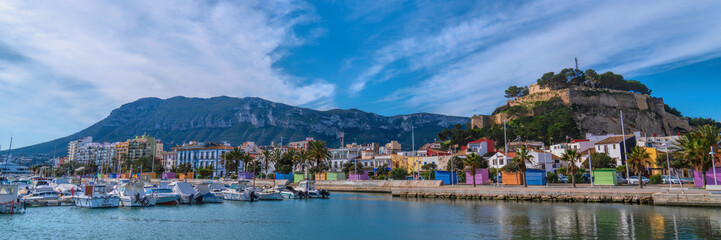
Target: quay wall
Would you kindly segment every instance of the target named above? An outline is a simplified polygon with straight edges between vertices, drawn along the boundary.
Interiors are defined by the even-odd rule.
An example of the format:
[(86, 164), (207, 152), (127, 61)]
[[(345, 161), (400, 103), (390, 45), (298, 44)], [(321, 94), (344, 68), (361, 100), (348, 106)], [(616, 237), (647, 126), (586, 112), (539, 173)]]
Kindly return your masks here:
[(537, 188), (493, 188), (485, 187), (483, 188), (419, 188), (415, 189), (407, 188), (394, 188), (391, 193), (394, 197), (411, 198), (439, 198), (462, 199), (492, 200), (539, 201), (578, 202), (605, 202), (622, 203), (653, 204), (653, 192), (643, 191), (611, 191), (600, 189), (559, 189)]
[(322, 180), (320, 181), (316, 181), (316, 188), (320, 188), (332, 191), (370, 192), (391, 193), (391, 190), (395, 188), (428, 188), (439, 187), (443, 184), (441, 180), (427, 180), (423, 181), (409, 180), (365, 180), (361, 181), (339, 180)]

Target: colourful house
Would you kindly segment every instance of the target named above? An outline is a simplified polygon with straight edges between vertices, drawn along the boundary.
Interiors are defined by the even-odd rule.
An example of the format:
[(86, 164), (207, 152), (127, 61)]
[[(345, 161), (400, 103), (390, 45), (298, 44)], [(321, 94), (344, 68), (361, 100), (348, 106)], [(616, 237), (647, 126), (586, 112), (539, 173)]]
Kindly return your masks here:
[(508, 185), (520, 185), (522, 184), (521, 179), (522, 179), (522, 175), (521, 173), (511, 172), (503, 172), (502, 175), (502, 183)]
[[(488, 169), (476, 169), (475, 176), (475, 183), (478, 184), (485, 184), (489, 183), (489, 173)], [(471, 177), (471, 172), (470, 170), (465, 172), (466, 176), (466, 184), (472, 185), (473, 183), (473, 177)]]
[[(694, 183), (696, 187), (703, 187), (703, 180), (701, 172), (698, 172), (694, 170)], [(709, 169), (705, 174), (707, 185), (715, 185), (714, 182), (714, 171), (713, 169)], [(716, 181), (718, 181), (718, 185), (721, 185), (721, 167), (716, 167), (715, 171), (716, 173)]]
[(528, 185), (546, 185), (546, 170), (542, 169), (527, 169), (524, 176), (526, 181), (527, 186)]
[(326, 175), (326, 180), (346, 180), (346, 178), (345, 173), (341, 172), (327, 172)]
[(293, 173), (284, 174), (277, 172), (275, 172), (275, 179), (278, 180), (289, 180), (290, 183), (294, 182), (293, 179), (294, 178)]
[(604, 168), (602, 169), (595, 169), (593, 173), (594, 183), (594, 185), (617, 185), (618, 181), (616, 169), (608, 168)]
[(447, 171), (442, 171), (436, 170), (435, 173), (435, 179), (438, 180), (442, 180), (445, 185), (457, 184), (458, 180), (458, 176), (455, 172)]

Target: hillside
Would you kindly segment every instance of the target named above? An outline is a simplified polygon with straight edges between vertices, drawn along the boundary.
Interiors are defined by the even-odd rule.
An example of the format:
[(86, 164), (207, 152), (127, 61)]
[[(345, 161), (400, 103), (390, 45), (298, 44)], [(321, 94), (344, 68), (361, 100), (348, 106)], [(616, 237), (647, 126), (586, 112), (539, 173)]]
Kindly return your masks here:
[(433, 141), (440, 130), (455, 124), (466, 124), (469, 118), (422, 113), (392, 116), (383, 116), (354, 109), (344, 110), (339, 109), (320, 111), (277, 103), (258, 98), (245, 98), (217, 97), (206, 99), (198, 98), (174, 97), (169, 99), (145, 98), (123, 105), (112, 111), (108, 117), (79, 132), (66, 137), (14, 150), (13, 154), (23, 154), (27, 155), (52, 152), (53, 148), (66, 149), (69, 141), (76, 140), (86, 136), (91, 136), (97, 141), (123, 141), (145, 133), (162, 140), (166, 149), (191, 140), (221, 142), (226, 141), (234, 145), (239, 145), (245, 141), (254, 141), (259, 144), (279, 143), (283, 137), (283, 142), (304, 140), (307, 136), (328, 141), (329, 146), (334, 147), (340, 146), (339, 131), (345, 132), (345, 143), (357, 142), (361, 143), (376, 142), (383, 144), (391, 140), (397, 140), (402, 143), (403, 149), (410, 149), (411, 141), (411, 126), (415, 127), (416, 143)]

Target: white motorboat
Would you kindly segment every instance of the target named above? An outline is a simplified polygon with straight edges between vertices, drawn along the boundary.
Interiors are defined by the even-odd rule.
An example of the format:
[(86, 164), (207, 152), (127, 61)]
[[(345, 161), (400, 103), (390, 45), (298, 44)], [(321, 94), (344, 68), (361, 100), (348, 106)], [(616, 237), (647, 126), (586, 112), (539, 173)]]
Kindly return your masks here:
[(304, 197), (297, 191), (291, 187), (290, 187), (283, 185), (278, 185), (275, 187), (275, 191), (281, 194), (284, 199), (299, 199)]
[(31, 192), (31, 193), (23, 197), (23, 201), (27, 202), (34, 201), (34, 202), (51, 200), (56, 200), (60, 197), (60, 193), (55, 190), (50, 186), (48, 185), (41, 185), (37, 187)]
[(246, 180), (240, 180), (231, 184), (229, 189), (223, 191), (223, 199), (227, 200), (238, 201), (253, 201), (258, 199), (259, 195), (251, 185), (250, 181)]
[(198, 184), (195, 188), (196, 192), (195, 198), (197, 202), (208, 203), (222, 203), (222, 198), (217, 196), (211, 192), (211, 183), (200, 183), (202, 184)]
[(24, 212), (25, 207), (23, 203), (18, 199), (18, 185), (12, 184), (0, 184), (0, 214), (12, 214)]
[(266, 188), (268, 189), (263, 189), (262, 191), (258, 193), (259, 197), (259, 200), (283, 200), (284, 198), (281, 193), (276, 191), (272, 188)]
[(299, 186), (295, 190), (298, 191), (307, 196), (307, 198), (328, 198), (330, 194), (331, 193), (326, 190), (321, 189), (317, 190), (315, 188), (315, 181), (313, 180), (303, 180), (299, 182)]
[(120, 202), (121, 206), (128, 207), (141, 207), (154, 206), (157, 200), (150, 195), (146, 195), (144, 188), (144, 184), (137, 182), (132, 182), (124, 184), (119, 188), (120, 198)]
[(187, 204), (196, 203), (195, 199), (197, 191), (196, 191), (190, 183), (184, 182), (174, 182), (169, 184), (169, 186), (172, 190), (174, 192), (179, 194), (180, 196), (180, 200), (179, 202), (183, 204)]
[(155, 200), (155, 204), (158, 205), (174, 205), (178, 203), (180, 199), (180, 194), (174, 192), (169, 188), (158, 187), (156, 188), (152, 188), (146, 191), (145, 194), (150, 196)]
[(111, 208), (119, 206), (120, 198), (117, 196), (109, 194), (107, 186), (103, 185), (85, 185), (83, 189), (84, 194), (80, 195), (77, 195), (73, 197), (76, 206), (86, 208)]

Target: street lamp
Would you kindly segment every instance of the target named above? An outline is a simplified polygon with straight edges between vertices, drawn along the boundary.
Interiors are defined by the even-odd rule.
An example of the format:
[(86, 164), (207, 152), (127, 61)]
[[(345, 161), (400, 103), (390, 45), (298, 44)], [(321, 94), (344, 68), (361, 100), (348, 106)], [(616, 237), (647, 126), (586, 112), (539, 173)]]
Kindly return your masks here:
[(710, 154), (711, 156), (712, 166), (714, 177), (714, 185), (718, 185), (716, 173), (714, 150), (712, 145), (710, 148), (711, 148)]
[[(671, 174), (670, 159), (670, 152), (668, 144), (668, 142), (665, 142), (664, 145), (666, 149), (667, 164), (667, 168), (668, 172), (667, 178), (669, 182), (669, 188), (672, 188)], [(679, 180), (680, 182), (680, 179)]]

